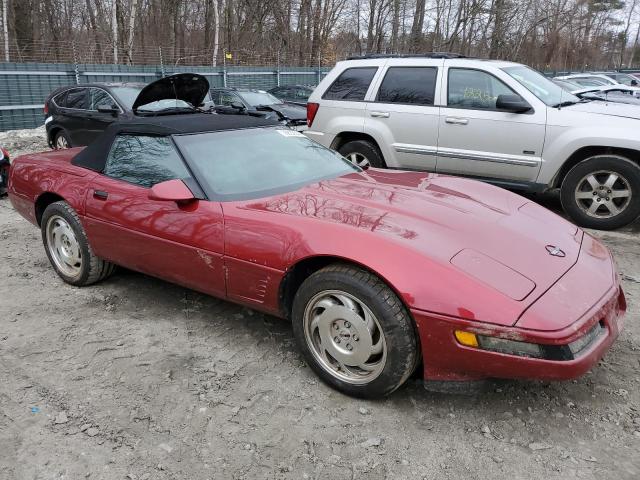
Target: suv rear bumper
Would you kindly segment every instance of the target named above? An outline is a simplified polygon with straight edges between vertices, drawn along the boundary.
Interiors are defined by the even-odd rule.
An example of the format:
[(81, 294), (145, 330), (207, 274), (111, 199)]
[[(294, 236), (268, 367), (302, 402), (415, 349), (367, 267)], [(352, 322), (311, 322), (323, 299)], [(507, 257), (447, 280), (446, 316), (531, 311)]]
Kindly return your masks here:
[[(605, 296), (577, 321), (561, 330), (551, 331), (530, 330), (514, 327), (504, 327), (434, 314), (412, 309), (421, 340), (425, 380), (441, 380), (462, 381), (492, 378), (566, 380), (581, 376), (591, 369), (605, 354), (618, 336), (623, 326), (623, 315), (626, 309), (625, 296), (617, 283), (607, 292)], [(566, 346), (582, 338), (595, 328), (598, 323), (603, 327), (602, 333), (596, 336), (573, 358), (565, 360), (551, 360), (547, 358), (535, 358), (502, 353), (462, 345), (456, 339), (454, 332), (460, 330), (495, 337), (554, 347)]]

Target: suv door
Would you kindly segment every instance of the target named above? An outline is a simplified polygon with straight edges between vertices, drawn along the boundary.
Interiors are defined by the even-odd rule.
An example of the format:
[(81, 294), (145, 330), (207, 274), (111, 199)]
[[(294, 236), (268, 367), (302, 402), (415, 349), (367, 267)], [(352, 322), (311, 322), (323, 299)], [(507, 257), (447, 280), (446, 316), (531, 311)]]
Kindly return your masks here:
[[(494, 179), (514, 180), (520, 183), (535, 181), (541, 166), (546, 124), (546, 109), (535, 103), (531, 95), (514, 85), (506, 73), (498, 77), (499, 73), (465, 66), (461, 60), (458, 64), (446, 63), (443, 81), (442, 98), (444, 105), (440, 111), (437, 166), (435, 171)], [(496, 109), (496, 102), (499, 95), (519, 95), (533, 107), (527, 113), (513, 113)]]
[(87, 144), (91, 143), (98, 136), (112, 123), (117, 119), (117, 115), (107, 113), (99, 112), (98, 107), (102, 106), (111, 108), (116, 107), (122, 114), (122, 110), (113, 97), (105, 90), (101, 88), (93, 87), (89, 89), (89, 103), (86, 121), (86, 138)]
[(367, 103), (364, 126), (364, 131), (376, 139), (388, 167), (398, 167), (431, 171), (435, 171), (438, 139), (439, 107), (435, 105), (435, 97), (437, 89), (439, 69), (442, 65), (443, 60), (426, 60), (422, 59), (414, 65), (407, 65), (407, 60), (403, 60), (402, 64), (396, 65), (389, 63), (383, 72), (375, 96)]
[[(149, 199), (150, 186), (167, 180), (183, 179), (195, 193), (197, 187), (170, 137), (161, 137), (137, 135), (119, 135), (113, 142), (103, 172), (94, 178), (86, 200), (86, 216), (83, 223), (95, 254), (117, 264), (217, 296), (225, 296), (223, 265), (224, 244), (222, 207), (218, 202), (196, 200), (187, 204)], [(195, 196), (204, 196), (198, 191)]]
[(88, 88), (75, 88), (68, 90), (64, 100), (63, 105), (59, 105), (58, 117), (57, 121), (63, 128), (68, 135), (71, 146), (86, 145), (86, 118), (88, 102)]

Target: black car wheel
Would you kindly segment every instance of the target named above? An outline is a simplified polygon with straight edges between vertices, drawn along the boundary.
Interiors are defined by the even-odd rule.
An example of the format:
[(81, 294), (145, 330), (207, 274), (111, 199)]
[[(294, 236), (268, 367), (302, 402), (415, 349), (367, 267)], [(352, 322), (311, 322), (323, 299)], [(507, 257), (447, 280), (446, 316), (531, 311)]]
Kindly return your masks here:
[(367, 168), (370, 166), (376, 168), (385, 168), (386, 166), (381, 153), (376, 145), (366, 140), (354, 140), (346, 143), (337, 150), (343, 156), (356, 165), (362, 168)]
[(323, 381), (345, 394), (363, 398), (374, 398), (388, 395), (402, 385), (413, 372), (419, 359), (419, 348), (413, 321), (405, 306), (393, 291), (379, 278), (370, 272), (349, 265), (334, 264), (315, 272), (305, 280), (296, 293), (292, 309), (293, 330), (296, 341), (308, 364)]
[(95, 256), (88, 242), (85, 232), (75, 211), (64, 200), (50, 204), (44, 211), (41, 222), (42, 238), (46, 253), (57, 274), (66, 282), (75, 286), (85, 286), (103, 280), (113, 273), (115, 265)]
[(54, 148), (57, 149), (66, 149), (71, 147), (71, 143), (67, 136), (65, 132), (61, 130), (61, 131), (57, 132), (54, 137)]
[(634, 162), (622, 156), (606, 154), (590, 157), (580, 162), (569, 171), (564, 180), (561, 187), (561, 199), (564, 210), (580, 227), (608, 230), (619, 228), (628, 224), (637, 218), (640, 214), (640, 166)]

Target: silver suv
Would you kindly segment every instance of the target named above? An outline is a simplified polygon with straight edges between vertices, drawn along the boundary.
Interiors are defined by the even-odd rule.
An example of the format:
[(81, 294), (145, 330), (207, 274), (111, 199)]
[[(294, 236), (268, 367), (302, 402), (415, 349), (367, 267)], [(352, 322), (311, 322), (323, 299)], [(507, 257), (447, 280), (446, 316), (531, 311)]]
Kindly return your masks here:
[(425, 56), (369, 56), (339, 62), (314, 91), (307, 106), (308, 136), (321, 144), (335, 149), (359, 166), (421, 170), (474, 177), (512, 189), (539, 192), (559, 188), (564, 211), (579, 225), (592, 228), (613, 229), (628, 224), (640, 215), (640, 110), (637, 106), (582, 100), (565, 91), (534, 70), (516, 63), (465, 58), (448, 54), (434, 54)]

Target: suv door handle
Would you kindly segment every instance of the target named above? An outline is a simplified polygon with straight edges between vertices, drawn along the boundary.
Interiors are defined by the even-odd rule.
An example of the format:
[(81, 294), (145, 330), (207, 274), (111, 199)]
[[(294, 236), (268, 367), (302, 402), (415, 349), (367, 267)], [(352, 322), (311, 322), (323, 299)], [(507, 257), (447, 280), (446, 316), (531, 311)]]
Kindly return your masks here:
[(94, 190), (93, 194), (94, 198), (101, 200), (106, 200), (108, 197), (108, 192), (99, 190)]
[(389, 112), (371, 111), (370, 114), (371, 117), (384, 118), (388, 118), (390, 117), (390, 113)]
[(446, 123), (450, 124), (463, 125), (467, 125), (468, 123), (468, 119), (452, 117), (446, 117), (445, 120)]

